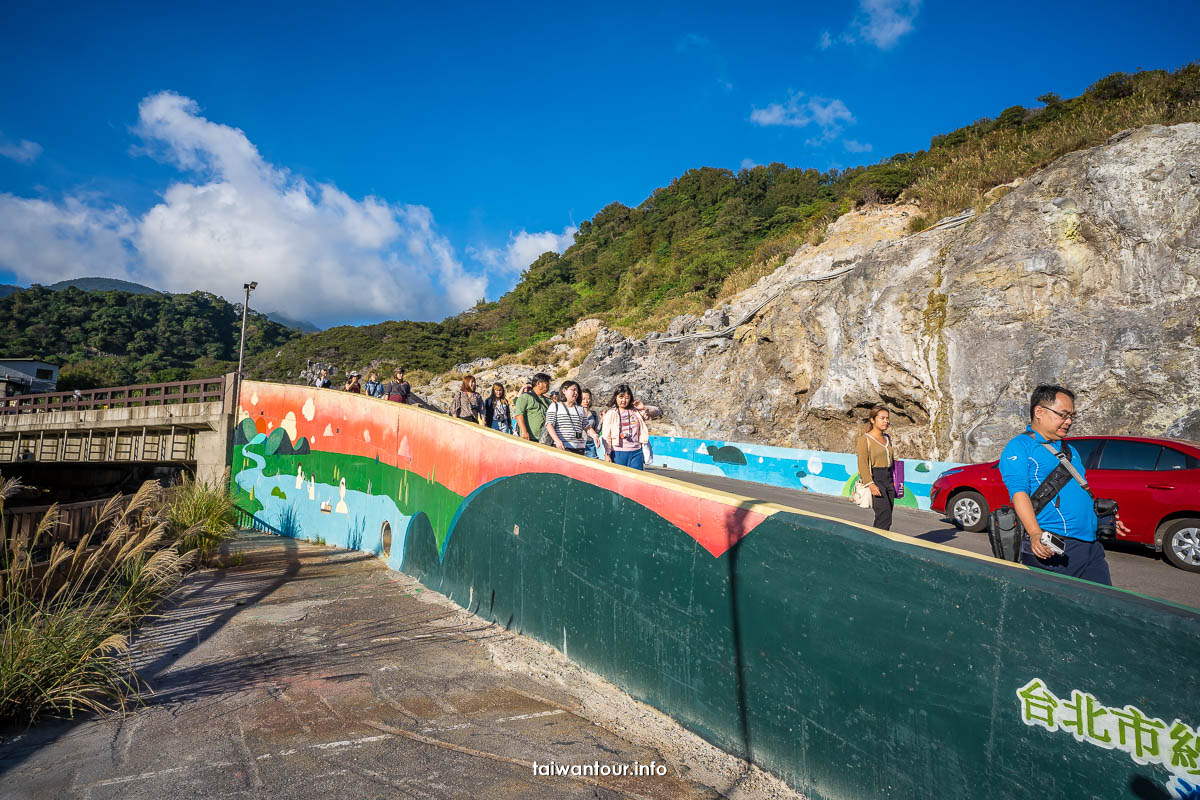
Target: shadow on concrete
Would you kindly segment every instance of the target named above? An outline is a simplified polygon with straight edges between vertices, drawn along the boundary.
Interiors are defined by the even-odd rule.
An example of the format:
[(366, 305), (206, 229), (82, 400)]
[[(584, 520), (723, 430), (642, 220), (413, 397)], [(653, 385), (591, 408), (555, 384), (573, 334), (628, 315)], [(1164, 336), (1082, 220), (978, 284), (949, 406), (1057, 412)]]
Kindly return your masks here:
[[(748, 706), (744, 647), (739, 604), (739, 585), (738, 562), (741, 549), (739, 545), (744, 536), (735, 540), (731, 534), (728, 549), (725, 555), (728, 572), (731, 628), (734, 651), (734, 663), (741, 744), (741, 753), (734, 753), (745, 759), (746, 769), (730, 785), (731, 790), (749, 775), (749, 764), (753, 762), (752, 740)], [(726, 531), (745, 531), (750, 513), (750, 508), (756, 501), (747, 500), (729, 508), (725, 516)]]
[(945, 525), (945, 527), (923, 533), (918, 535), (914, 535), (913, 538), (933, 543), (946, 544), (953, 542), (960, 538), (963, 534), (951, 520), (943, 518), (939, 521)]
[[(452, 625), (439, 629), (437, 636), (414, 636), (412, 631), (429, 623), (430, 617), (393, 618), (365, 624), (350, 620), (334, 632), (288, 647), (180, 668), (175, 664), (215, 635), (237, 615), (248, 612), (263, 613), (279, 604), (260, 604), (285, 584), (318, 579), (351, 564), (377, 560), (369, 553), (320, 549), (302, 550), (295, 539), (257, 532), (244, 532), (236, 541), (246, 560), (240, 568), (205, 570), (187, 576), (179, 589), (137, 634), (131, 649), (131, 661), (145, 692), (141, 703), (147, 707), (169, 706), (198, 698), (229, 693), (245, 687), (287, 682), (294, 676), (322, 672), (334, 681), (367, 655), (402, 656), (429, 645), (482, 640), (498, 634), (488, 623)], [(40, 749), (70, 735), (80, 724), (108, 718), (82, 713), (74, 719), (46, 719), (24, 731), (17, 726), (0, 732), (0, 775), (16, 767)], [(433, 620), (452, 615), (449, 610)]]

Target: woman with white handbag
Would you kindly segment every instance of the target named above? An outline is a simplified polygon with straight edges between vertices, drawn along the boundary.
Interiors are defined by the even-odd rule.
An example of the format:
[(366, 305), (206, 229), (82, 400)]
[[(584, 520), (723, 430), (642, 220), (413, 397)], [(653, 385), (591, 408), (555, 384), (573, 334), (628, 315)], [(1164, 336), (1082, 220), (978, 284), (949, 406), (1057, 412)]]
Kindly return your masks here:
[(854, 500), (865, 508), (861, 491), (863, 486), (869, 493), (870, 505), (875, 511), (874, 527), (883, 530), (890, 530), (892, 523), (892, 514), (897, 495), (895, 480), (895, 459), (890, 437), (886, 432), (890, 425), (890, 413), (884, 405), (876, 405), (870, 410), (867, 430), (858, 437), (857, 454), (860, 482), (855, 491)]

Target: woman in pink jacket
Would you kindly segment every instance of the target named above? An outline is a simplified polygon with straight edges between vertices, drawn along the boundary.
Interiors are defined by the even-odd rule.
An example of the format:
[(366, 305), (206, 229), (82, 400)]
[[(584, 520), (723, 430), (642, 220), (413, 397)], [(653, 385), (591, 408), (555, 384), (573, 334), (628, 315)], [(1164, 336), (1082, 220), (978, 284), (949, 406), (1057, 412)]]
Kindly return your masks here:
[(638, 469), (644, 469), (643, 447), (649, 443), (649, 437), (647, 425), (641, 414), (634, 407), (634, 398), (631, 388), (626, 384), (621, 384), (616, 389), (613, 395), (610, 409), (604, 413), (601, 425), (603, 445), (614, 463)]

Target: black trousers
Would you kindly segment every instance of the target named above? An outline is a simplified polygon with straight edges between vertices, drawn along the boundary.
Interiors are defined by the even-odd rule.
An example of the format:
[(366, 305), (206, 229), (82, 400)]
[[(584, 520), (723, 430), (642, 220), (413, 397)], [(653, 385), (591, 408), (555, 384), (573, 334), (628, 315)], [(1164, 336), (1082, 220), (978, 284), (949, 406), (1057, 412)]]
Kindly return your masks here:
[(892, 523), (892, 517), (896, 496), (893, 475), (893, 468), (872, 468), (871, 473), (872, 479), (881, 492), (881, 496), (872, 495), (872, 504), (875, 516), (874, 527), (883, 530), (890, 530)]

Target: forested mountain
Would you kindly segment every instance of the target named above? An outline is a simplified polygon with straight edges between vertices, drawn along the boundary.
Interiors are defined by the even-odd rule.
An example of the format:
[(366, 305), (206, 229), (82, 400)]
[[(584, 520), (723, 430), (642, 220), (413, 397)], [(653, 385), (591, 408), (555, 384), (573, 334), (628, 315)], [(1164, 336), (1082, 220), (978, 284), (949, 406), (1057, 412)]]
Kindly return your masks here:
[[(614, 202), (581, 224), (572, 245), (561, 254), (546, 252), (531, 265), (508, 294), (440, 322), (394, 321), (359, 327), (345, 326), (304, 335), (255, 314), (248, 332), (248, 375), (285, 380), (297, 375), (310, 359), (332, 362), (347, 371), (374, 363), (437, 371), (479, 357), (518, 352), (587, 316), (629, 333), (664, 328), (673, 315), (701, 311), (768, 274), (805, 243), (820, 241), (828, 224), (855, 206), (904, 200), (921, 206), (910, 227), (915, 231), (968, 206), (983, 210), (994, 188), (1030, 173), (1067, 153), (1099, 144), (1122, 129), (1200, 120), (1200, 62), (1171, 73), (1159, 71), (1107, 75), (1075, 99), (1042, 94), (1035, 108), (1016, 106), (931, 140), (928, 150), (898, 154), (871, 166), (822, 172), (775, 163), (738, 171), (706, 167), (689, 171), (633, 208)], [(47, 357), (63, 365), (62, 386), (82, 386), (220, 373), (237, 360), (238, 307), (208, 293), (136, 295), (123, 292), (54, 291), (37, 286), (0, 298), (0, 354)]]
[(122, 291), (137, 294), (163, 294), (163, 292), (144, 285), (119, 279), (98, 277), (84, 277), (56, 282), (46, 287), (55, 290), (63, 290), (69, 288), (75, 288), (85, 291)]
[[(0, 298), (0, 356), (26, 356), (46, 359), (61, 365), (59, 389), (84, 388), (184, 379), (188, 377), (217, 375), (236, 368), (242, 310), (217, 296), (199, 291), (184, 295), (138, 294), (122, 291), (85, 291), (72, 287), (59, 291), (37, 285)], [(247, 353), (275, 348), (300, 334), (252, 312), (247, 322)]]
[(615, 202), (581, 224), (573, 244), (561, 255), (548, 251), (533, 263), (510, 293), (439, 323), (386, 323), (358, 328), (338, 327), (291, 342), (278, 356), (265, 354), (254, 361), (251, 374), (280, 378), (296, 373), (308, 358), (320, 358), (355, 369), (377, 360), (437, 370), (480, 357), (516, 352), (587, 316), (601, 317), (608, 325), (634, 333), (664, 326), (673, 315), (705, 309), (770, 272), (807, 241), (819, 241), (827, 224), (857, 205), (903, 199), (921, 205), (910, 227), (915, 231), (966, 207), (984, 208), (989, 190), (1028, 174), (1067, 153), (1102, 143), (1119, 130), (1155, 123), (1168, 124), (1200, 120), (1200, 62), (1176, 70), (1112, 74), (1098, 81), (1079, 97), (1065, 100), (1051, 93), (1040, 96), (1036, 108), (1016, 106), (931, 140), (929, 150), (895, 155), (869, 167), (821, 172), (776, 163), (736, 172), (709, 167), (689, 171), (633, 209)]

